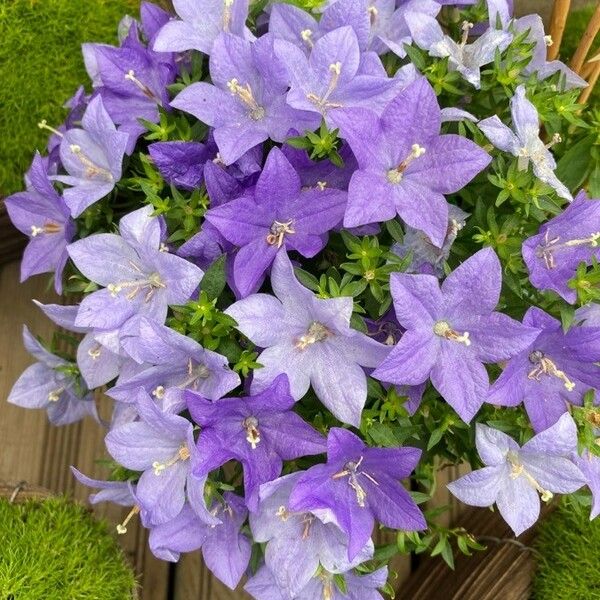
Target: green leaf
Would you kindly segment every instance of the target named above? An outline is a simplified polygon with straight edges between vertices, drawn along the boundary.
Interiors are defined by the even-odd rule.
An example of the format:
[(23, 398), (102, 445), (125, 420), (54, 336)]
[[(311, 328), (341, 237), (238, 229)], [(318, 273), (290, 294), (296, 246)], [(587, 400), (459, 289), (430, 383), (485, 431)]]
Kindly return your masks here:
[(226, 255), (223, 254), (213, 262), (205, 273), (201, 281), (201, 288), (207, 295), (209, 300), (213, 300), (219, 297), (225, 288), (226, 284), (226, 273), (225, 269)]
[(575, 307), (571, 305), (563, 304), (560, 308), (560, 314), (563, 331), (565, 333), (569, 330), (573, 322), (575, 314)]
[(595, 141), (595, 136), (591, 135), (585, 137), (570, 148), (559, 161), (556, 171), (557, 176), (569, 189), (573, 190), (581, 187), (590, 171), (591, 167), (590, 154)]

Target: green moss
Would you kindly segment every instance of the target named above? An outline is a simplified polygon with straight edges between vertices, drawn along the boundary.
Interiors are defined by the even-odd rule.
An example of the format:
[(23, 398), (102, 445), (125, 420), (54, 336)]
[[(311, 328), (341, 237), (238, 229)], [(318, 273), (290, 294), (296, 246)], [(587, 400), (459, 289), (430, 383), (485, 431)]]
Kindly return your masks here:
[(0, 0), (0, 197), (22, 188), (22, 178), (30, 163), (34, 150), (45, 148), (48, 133), (38, 129), (37, 123), (44, 118), (51, 124), (60, 124), (66, 113), (61, 107), (80, 85), (88, 82), (80, 50), (81, 43), (93, 41), (115, 44), (117, 25), (124, 14), (137, 15), (140, 0)]
[(534, 600), (600, 600), (600, 571), (598, 567), (600, 554), (600, 521), (588, 521), (589, 507), (577, 510), (570, 506), (562, 506), (540, 525), (536, 546), (541, 556), (534, 579)]
[(23, 504), (9, 504), (7, 500), (0, 500), (0, 599), (8, 600), (131, 600), (136, 585), (134, 576), (121, 550), (104, 523), (94, 520), (88, 510), (59, 497), (41, 502), (29, 501)]

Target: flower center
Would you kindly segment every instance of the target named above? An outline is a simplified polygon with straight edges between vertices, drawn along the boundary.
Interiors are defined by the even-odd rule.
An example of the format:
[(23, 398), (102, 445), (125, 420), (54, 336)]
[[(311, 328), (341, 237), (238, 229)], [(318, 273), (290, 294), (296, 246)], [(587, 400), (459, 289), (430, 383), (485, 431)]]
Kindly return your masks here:
[(294, 234), (295, 230), (292, 228), (293, 220), (288, 220), (290, 221), (284, 222), (274, 221), (270, 228), (270, 233), (267, 235), (266, 240), (269, 245), (276, 245), (279, 249), (282, 245), (286, 234)]
[(124, 77), (126, 80), (130, 81), (148, 98), (156, 103), (160, 105), (162, 104), (161, 100), (154, 94), (151, 89), (137, 78), (134, 70), (129, 70)]
[(527, 472), (523, 465), (520, 461), (517, 453), (513, 451), (509, 451), (507, 454), (507, 459), (511, 467), (511, 471), (510, 476), (512, 479), (516, 479), (522, 475), (535, 490), (539, 492), (543, 501), (548, 503), (553, 497), (553, 493), (545, 489), (535, 480), (531, 474)]
[(324, 95), (320, 97), (316, 94), (312, 92), (307, 94), (307, 99), (315, 104), (320, 111), (324, 113), (331, 108), (339, 108), (344, 105), (340, 103), (328, 102), (331, 95), (336, 89), (338, 85), (342, 67), (342, 63), (338, 61), (329, 65), (330, 79), (328, 87)]
[(119, 535), (124, 535), (127, 531), (127, 526), (128, 524), (134, 516), (140, 513), (140, 506), (133, 506), (133, 507), (126, 517), (121, 523), (116, 526), (116, 530)]
[(70, 150), (78, 159), (85, 168), (85, 176), (90, 179), (98, 177), (110, 182), (114, 181), (112, 173), (108, 170), (99, 166), (86, 156), (79, 145), (73, 144), (70, 145)]
[(181, 389), (187, 388), (191, 386), (193, 389), (197, 389), (199, 380), (206, 380), (210, 375), (210, 370), (203, 363), (196, 363), (189, 357), (187, 367), (187, 378), (180, 384), (177, 387)]
[(448, 340), (463, 344), (467, 347), (471, 345), (470, 335), (468, 331), (463, 332), (462, 334), (451, 328), (450, 324), (446, 321), (439, 321), (434, 324), (433, 331), (438, 336)]
[(528, 379), (537, 381), (539, 382), (542, 375), (554, 376), (563, 382), (565, 388), (569, 391), (573, 391), (575, 384), (562, 370), (559, 370), (555, 363), (550, 359), (540, 350), (535, 350), (529, 354), (529, 361), (536, 366), (528, 373)]
[(356, 495), (356, 499), (358, 504), (361, 508), (365, 506), (365, 501), (367, 497), (367, 493), (358, 480), (359, 476), (365, 477), (375, 485), (379, 485), (377, 481), (374, 478), (364, 471), (359, 470), (364, 458), (362, 455), (358, 461), (350, 461), (346, 463), (341, 471), (332, 476), (333, 479), (340, 479), (348, 476), (348, 484), (354, 491)]
[(166, 389), (163, 387), (165, 386), (159, 385), (151, 392), (152, 396), (153, 396), (158, 400), (160, 400), (164, 398)]
[(247, 433), (246, 438), (247, 441), (250, 445), (253, 450), (257, 447), (261, 440), (261, 435), (258, 426), (259, 424), (258, 419), (252, 416), (246, 417), (243, 422), (243, 427)]
[(190, 451), (186, 445), (182, 445), (179, 449), (175, 456), (166, 462), (162, 463), (156, 461), (152, 463), (152, 468), (156, 476), (160, 476), (163, 471), (181, 461), (187, 461), (190, 457)]
[(460, 47), (463, 48), (467, 45), (470, 32), (474, 25), (473, 23), (466, 21), (465, 20), (462, 24), (461, 28), (462, 32), (462, 36), (460, 44)]
[(308, 29), (307, 29), (300, 31), (300, 36), (301, 38), (307, 46), (311, 49), (314, 47), (314, 43), (312, 38), (313, 34), (312, 30)]
[(249, 84), (245, 86), (241, 86), (236, 78), (234, 78), (227, 83), (227, 87), (234, 96), (238, 97), (241, 102), (250, 109), (249, 115), (252, 120), (259, 121), (265, 117), (265, 109), (259, 105), (254, 97), (253, 92)]
[(93, 360), (97, 360), (101, 356), (102, 346), (99, 344), (97, 344), (93, 347), (88, 349), (88, 354)]
[(554, 254), (557, 250), (561, 250), (583, 246), (589, 246), (594, 249), (600, 246), (600, 231), (592, 233), (586, 237), (569, 240), (559, 243), (561, 238), (557, 236), (551, 239), (549, 229), (544, 236), (544, 243), (539, 245), (536, 249), (536, 257), (543, 259), (547, 269), (553, 269), (557, 266)]
[(299, 338), (296, 344), (296, 347), (302, 350), (313, 344), (324, 340), (331, 335), (332, 335), (329, 329), (324, 325), (318, 322), (313, 322), (310, 326), (305, 334)]
[(60, 387), (56, 389), (49, 392), (47, 398), (49, 402), (58, 402), (60, 398), (60, 397), (65, 390), (65, 388), (64, 387)]
[(378, 15), (378, 9), (374, 6), (369, 6), (368, 9), (369, 16), (371, 25), (375, 25), (374, 24), (377, 19)]
[(416, 143), (412, 145), (410, 154), (395, 168), (391, 169), (387, 172), (387, 181), (393, 184), (397, 184), (401, 182), (405, 171), (412, 162), (422, 156), (426, 153), (426, 149), (418, 144)]
[(280, 518), (282, 522), (287, 522), (290, 517), (296, 516), (300, 517), (300, 522), (303, 526), (303, 529), (301, 537), (302, 540), (306, 540), (310, 536), (310, 532), (311, 526), (314, 521), (316, 517), (310, 513), (295, 513), (288, 510), (287, 507), (282, 505), (278, 509), (275, 514)]
[(47, 222), (41, 227), (36, 226), (31, 224), (31, 231), (30, 236), (33, 238), (43, 234), (53, 234), (62, 232), (62, 227), (55, 223), (51, 222)]
[[(166, 288), (166, 284), (163, 283), (158, 273), (152, 273), (146, 278), (142, 278), (138, 280), (120, 282), (108, 285), (107, 287), (112, 297), (117, 297), (118, 294), (125, 289), (130, 290), (126, 295), (127, 300), (132, 300), (143, 290), (147, 290), (144, 301), (149, 302), (157, 289)], [(133, 263), (130, 264), (141, 273), (141, 269)]]

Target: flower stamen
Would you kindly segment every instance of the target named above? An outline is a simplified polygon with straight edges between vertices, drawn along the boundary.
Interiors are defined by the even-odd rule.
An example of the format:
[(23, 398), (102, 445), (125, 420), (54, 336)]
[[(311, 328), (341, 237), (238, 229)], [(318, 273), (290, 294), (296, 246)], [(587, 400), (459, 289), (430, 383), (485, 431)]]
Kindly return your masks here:
[(311, 49), (314, 47), (314, 43), (312, 39), (313, 33), (313, 31), (309, 29), (305, 29), (300, 32), (300, 36), (301, 38), (307, 46)]
[(528, 379), (537, 381), (539, 382), (542, 375), (554, 376), (563, 382), (567, 391), (573, 391), (575, 384), (564, 372), (557, 367), (555, 363), (542, 352), (537, 349), (529, 354), (529, 361), (536, 366), (528, 373)]
[(116, 530), (118, 535), (123, 535), (127, 533), (127, 526), (128, 524), (134, 516), (140, 513), (140, 507), (136, 505), (137, 506), (133, 506), (131, 510), (122, 522), (122, 523), (116, 525)]
[(474, 25), (472, 22), (464, 21), (461, 26), (462, 36), (460, 44), (461, 48), (464, 48), (467, 44), (471, 29), (473, 29)]
[(300, 337), (296, 343), (296, 347), (302, 350), (313, 344), (324, 340), (331, 335), (330, 330), (322, 324), (318, 322), (313, 322), (310, 326), (306, 334)]
[(236, 78), (232, 78), (227, 84), (228, 89), (230, 90), (231, 94), (239, 98), (243, 104), (247, 106), (250, 110), (250, 117), (256, 121), (263, 119), (265, 116), (265, 109), (259, 105), (254, 97), (250, 84), (246, 84), (246, 86), (241, 86)]
[(401, 182), (405, 171), (412, 162), (422, 156), (426, 153), (426, 149), (418, 144), (416, 143), (412, 145), (410, 154), (395, 168), (391, 169), (387, 172), (387, 178), (390, 183), (397, 184)]
[(471, 345), (470, 335), (468, 331), (463, 332), (462, 334), (451, 328), (448, 322), (444, 321), (439, 321), (434, 324), (433, 330), (435, 334), (448, 340), (463, 344), (467, 347)]
[(69, 148), (71, 152), (75, 155), (84, 167), (86, 167), (86, 177), (91, 178), (101, 176), (101, 178), (111, 182), (114, 181), (113, 175), (109, 170), (99, 166), (87, 157), (82, 151), (81, 147), (76, 144), (71, 144)]
[(528, 483), (540, 494), (542, 501), (548, 502), (553, 498), (553, 494), (551, 491), (547, 490), (540, 485), (531, 474), (527, 472), (523, 464), (519, 460), (515, 452), (509, 451), (506, 458), (511, 466), (511, 471), (510, 475), (511, 479), (515, 480), (521, 476), (525, 477)]
[(295, 230), (292, 228), (293, 220), (288, 220), (290, 221), (284, 222), (274, 221), (270, 228), (270, 233), (267, 235), (266, 240), (269, 245), (276, 245), (279, 249), (282, 245), (286, 234), (294, 234)]
[(162, 104), (161, 100), (154, 94), (150, 88), (139, 80), (136, 76), (134, 70), (130, 70), (124, 75), (125, 79), (130, 81), (137, 87), (139, 88), (146, 97), (160, 105)]
[(247, 433), (246, 439), (249, 444), (254, 451), (261, 440), (261, 435), (258, 427), (259, 423), (257, 418), (251, 416), (244, 419), (243, 426)]
[(65, 391), (65, 387), (60, 387), (56, 389), (51, 391), (50, 391), (47, 398), (49, 402), (58, 402), (60, 399), (61, 394)]
[(31, 231), (30, 236), (34, 238), (40, 235), (45, 233), (52, 234), (59, 233), (62, 231), (62, 227), (55, 223), (51, 222), (47, 222), (41, 227), (36, 226), (31, 224)]
[(338, 61), (329, 65), (329, 71), (331, 75), (329, 84), (325, 94), (321, 97), (312, 92), (307, 94), (307, 99), (315, 104), (321, 112), (326, 112), (327, 109), (334, 108), (339, 108), (344, 105), (340, 103), (329, 102), (329, 98), (336, 88), (337, 88), (342, 69), (342, 63)]
[(163, 471), (181, 461), (187, 461), (190, 457), (190, 452), (187, 446), (182, 445), (175, 456), (165, 463), (161, 463), (157, 461), (152, 463), (152, 468), (156, 476), (160, 476)]
[(63, 139), (64, 135), (64, 134), (55, 128), (48, 125), (47, 121), (44, 119), (38, 123), (38, 128), (47, 130)]

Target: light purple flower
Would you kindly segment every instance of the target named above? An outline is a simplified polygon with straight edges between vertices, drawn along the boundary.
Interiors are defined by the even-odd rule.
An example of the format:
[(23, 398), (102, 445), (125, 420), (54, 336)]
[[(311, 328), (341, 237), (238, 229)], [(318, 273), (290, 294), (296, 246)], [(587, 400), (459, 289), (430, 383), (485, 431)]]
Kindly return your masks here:
[(593, 259), (600, 260), (600, 199), (588, 199), (583, 190), (569, 206), (560, 214), (542, 225), (536, 235), (524, 241), (522, 248), (522, 253), (529, 272), (529, 278), (533, 286), (542, 290), (553, 290), (569, 303), (575, 303), (577, 296), (576, 290), (569, 287), (568, 282), (575, 276), (578, 265), (583, 262), (591, 266)]
[(517, 536), (530, 527), (538, 520), (541, 499), (548, 502), (555, 493), (567, 494), (575, 491), (587, 483), (585, 476), (572, 460), (577, 448), (577, 431), (575, 423), (569, 414), (565, 414), (550, 428), (538, 434), (521, 447), (505, 433), (478, 423), (476, 427), (476, 441), (478, 452), (485, 466), (481, 469), (474, 471), (447, 485), (451, 493), (468, 505), (486, 507), (496, 504), (500, 513)]
[(465, 422), (470, 422), (485, 400), (489, 389), (489, 378), (483, 363), (493, 363), (508, 359), (527, 348), (535, 339), (540, 330), (522, 324), (494, 310), (499, 301), (502, 278), (501, 265), (493, 249), (487, 248), (478, 252), (455, 269), (440, 286), (436, 276), (392, 273), (391, 290), (398, 321), (406, 330), (400, 341), (380, 367), (373, 374), (374, 378), (399, 385), (418, 385), (430, 378), (433, 385), (440, 394), (456, 411)]
[(98, 488), (100, 491), (90, 495), (89, 500), (90, 504), (95, 504), (103, 502), (110, 502), (122, 506), (134, 506), (137, 501), (135, 495), (135, 486), (129, 481), (112, 481), (98, 480), (88, 477), (72, 466), (70, 468), (72, 473), (79, 482), (89, 487)]
[(586, 478), (586, 483), (592, 494), (592, 504), (590, 514), (590, 520), (595, 519), (600, 513), (600, 458), (586, 450), (581, 457), (575, 454), (574, 461)]
[(62, 292), (62, 273), (68, 258), (66, 247), (75, 235), (75, 225), (63, 200), (53, 187), (48, 177), (44, 161), (37, 152), (26, 178), (27, 190), (10, 196), (5, 201), (6, 208), (13, 225), (30, 239), (24, 252), (21, 263), (21, 282), (36, 274), (54, 272), (54, 286), (57, 293)]
[[(479, 122), (479, 127), (495, 147), (518, 157), (520, 170), (526, 170), (531, 163), (535, 175), (542, 181), (554, 189), (560, 197), (572, 201), (572, 196), (568, 189), (555, 175), (556, 163), (547, 145), (539, 138), (539, 116), (535, 107), (526, 97), (526, 91), (524, 86), (520, 85), (516, 90), (511, 102), (511, 110), (514, 132), (495, 115)], [(560, 141), (558, 136), (555, 141)]]
[(571, 404), (582, 405), (584, 395), (590, 390), (600, 386), (600, 327), (588, 327), (572, 326), (565, 334), (560, 322), (538, 308), (532, 307), (526, 312), (523, 324), (539, 329), (540, 333), (533, 343), (511, 359), (498, 379), (491, 388), (486, 401), (492, 404), (504, 406), (515, 406), (523, 402), (535, 431), (541, 431), (553, 425), (568, 410)]
[(184, 259), (169, 253), (161, 242), (161, 219), (152, 216), (152, 206), (146, 206), (123, 217), (119, 224), (120, 235), (112, 234), (95, 234), (71, 244), (68, 248), (69, 255), (77, 267), (86, 277), (104, 288), (85, 297), (81, 304), (75, 324), (79, 327), (106, 329), (118, 328), (134, 315), (142, 315), (163, 324), (167, 314), (168, 305), (183, 305), (192, 295), (204, 274), (199, 268)]
[(575, 311), (575, 322), (583, 326), (589, 326), (600, 327), (600, 304), (596, 303), (591, 303), (581, 307)]
[(291, 127), (302, 131), (314, 129), (320, 123), (317, 115), (296, 110), (286, 104), (285, 97), (288, 87), (285, 66), (275, 57), (272, 36), (266, 34), (253, 43), (233, 35), (221, 34), (215, 41), (210, 59), (210, 72), (212, 84), (201, 82), (190, 85), (171, 102), (171, 106), (189, 113), (214, 128), (214, 136), (221, 158), (226, 165), (232, 164), (248, 150), (270, 138), (277, 142), (284, 142)]
[(311, 385), (322, 403), (341, 421), (358, 426), (367, 395), (366, 375), (362, 367), (377, 367), (389, 351), (388, 347), (351, 328), (350, 323), (353, 307), (352, 297), (321, 299), (299, 283), (294, 275), (292, 266), (285, 252), (281, 250), (275, 259), (271, 274), (271, 284), (276, 297), (265, 294), (255, 294), (233, 304), (225, 312), (237, 321), (239, 330), (258, 346), (264, 348), (257, 360), (263, 367), (254, 372), (252, 392), (264, 391), (280, 373), (287, 373), (290, 382), (291, 393), (295, 400), (301, 399), (308, 391)]
[(327, 233), (342, 221), (346, 205), (347, 193), (332, 189), (302, 189), (300, 178), (280, 149), (272, 148), (256, 186), (253, 192), (209, 210), (204, 217), (214, 226), (227, 241), (239, 247), (234, 259), (233, 270), (235, 285), (240, 294), (245, 297), (259, 288), (266, 272), (280, 249), (296, 250), (305, 257), (313, 257), (324, 248), (327, 241)]
[(356, 156), (359, 167), (350, 181), (348, 203), (344, 224), (347, 228), (365, 224), (390, 220), (398, 214), (406, 224), (427, 234), (436, 246), (441, 247), (447, 234), (448, 222), (448, 206), (443, 194), (453, 193), (461, 189), (490, 163), (491, 157), (473, 142), (457, 135), (440, 135), (441, 120), (440, 109), (433, 89), (425, 78), (420, 78), (405, 89), (387, 106), (380, 119), (373, 113), (364, 109), (347, 109), (336, 111), (334, 120)]
[(46, 409), (49, 421), (55, 425), (66, 425), (80, 420), (86, 416), (97, 417), (94, 399), (80, 379), (76, 365), (69, 362), (45, 349), (42, 345), (30, 332), (24, 325), (23, 332), (23, 339), (25, 348), (38, 362), (28, 367), (21, 375), (10, 391), (8, 398), (8, 402), (24, 408), (39, 409)]
[(283, 461), (292, 460), (308, 455), (325, 453), (325, 439), (293, 411), (294, 399), (290, 394), (289, 383), (285, 375), (280, 375), (262, 392), (249, 397), (225, 398), (213, 402), (190, 390), (184, 394), (192, 419), (202, 427), (197, 449), (202, 457), (195, 472), (199, 476), (205, 476), (211, 471), (231, 460), (238, 460), (243, 465), (246, 502), (250, 510), (257, 510), (259, 486), (278, 477), (281, 473)]
[(154, 164), (158, 169), (164, 180), (169, 183), (187, 190), (197, 189), (202, 183), (204, 178), (204, 167), (209, 157), (209, 151), (204, 144), (197, 142), (172, 141), (170, 142), (157, 142), (150, 145), (148, 150)]
[(165, 24), (159, 32), (154, 42), (153, 49), (160, 52), (179, 52), (194, 49), (210, 55), (212, 51), (214, 42), (220, 33), (224, 32), (243, 37), (251, 36), (245, 25), (248, 14), (248, 0), (174, 0), (173, 5), (177, 14), (181, 20), (172, 20)]

